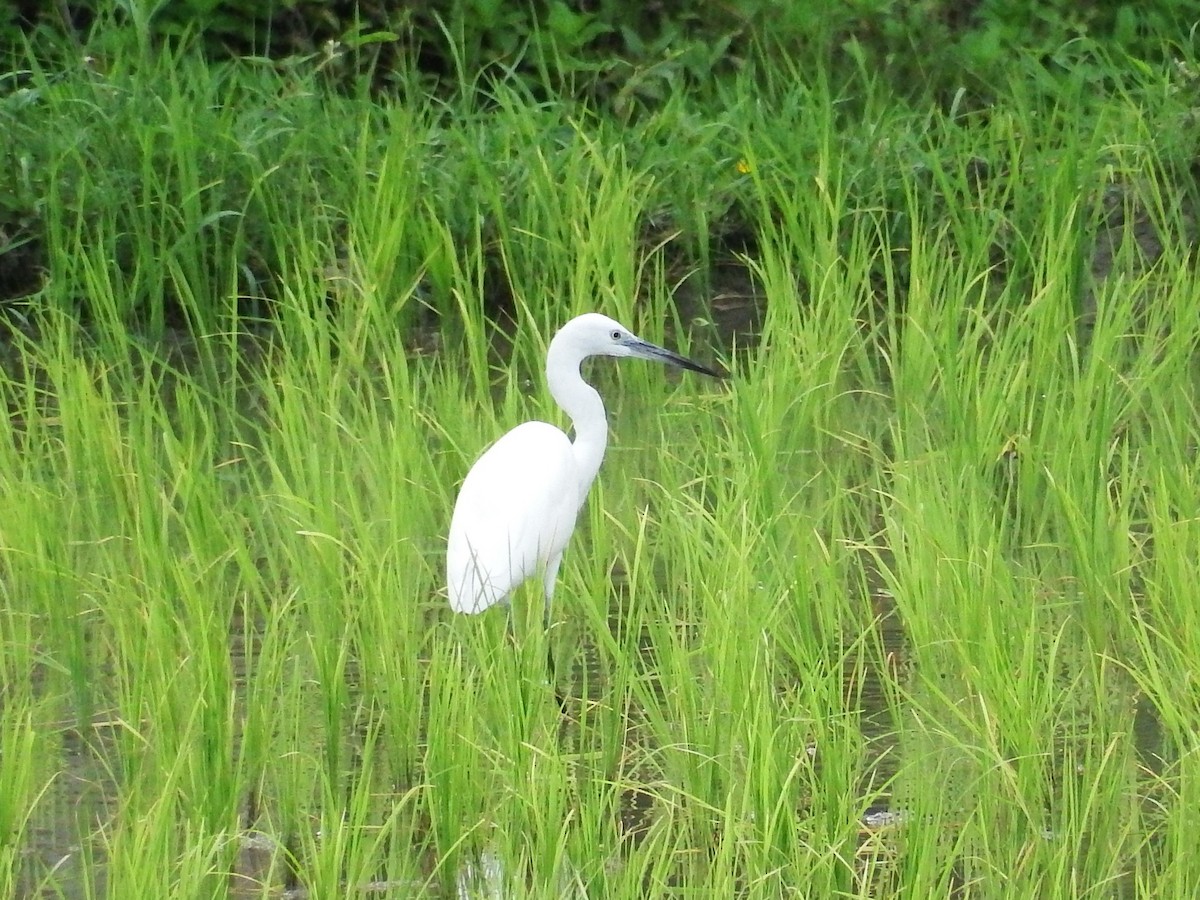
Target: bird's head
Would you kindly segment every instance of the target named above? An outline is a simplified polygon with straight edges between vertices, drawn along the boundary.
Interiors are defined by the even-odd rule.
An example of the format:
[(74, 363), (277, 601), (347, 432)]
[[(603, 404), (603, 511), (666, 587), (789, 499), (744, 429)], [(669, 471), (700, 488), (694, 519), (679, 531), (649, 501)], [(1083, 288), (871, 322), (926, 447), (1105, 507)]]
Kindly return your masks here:
[(552, 349), (558, 347), (580, 360), (590, 356), (633, 357), (656, 361), (716, 377), (725, 377), (723, 373), (639, 338), (627, 328), (612, 318), (596, 313), (587, 313), (571, 320), (561, 328), (552, 341)]

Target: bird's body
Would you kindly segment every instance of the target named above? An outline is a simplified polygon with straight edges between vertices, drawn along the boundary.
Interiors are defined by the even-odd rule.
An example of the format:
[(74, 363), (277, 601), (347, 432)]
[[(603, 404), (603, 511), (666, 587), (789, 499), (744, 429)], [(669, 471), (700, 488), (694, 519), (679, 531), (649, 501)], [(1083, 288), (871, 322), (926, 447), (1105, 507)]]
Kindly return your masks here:
[[(451, 605), (456, 612), (477, 613), (505, 599), (514, 589), (543, 567), (547, 592), (551, 592), (560, 559), (574, 527), (583, 499), (579, 494), (579, 477), (570, 439), (559, 429), (545, 422), (533, 421), (521, 424), (504, 435), (480, 458), (463, 483), (452, 521), (447, 556)], [(535, 492), (528, 489), (530, 483), (539, 485)]]
[(553, 397), (571, 419), (576, 437), (573, 442), (560, 429), (543, 422), (525, 422), (505, 434), (480, 457), (468, 474), (460, 490), (452, 518), (447, 549), (447, 583), (452, 610), (475, 614), (506, 600), (516, 587), (542, 570), (547, 609), (563, 554), (576, 523), (576, 518), (602, 462), (607, 442), (607, 423), (600, 395), (580, 377), (579, 366), (586, 357), (600, 355), (654, 359), (720, 377), (719, 373), (638, 338), (617, 322), (600, 314), (586, 314), (571, 320), (553, 337), (547, 356), (546, 377)]

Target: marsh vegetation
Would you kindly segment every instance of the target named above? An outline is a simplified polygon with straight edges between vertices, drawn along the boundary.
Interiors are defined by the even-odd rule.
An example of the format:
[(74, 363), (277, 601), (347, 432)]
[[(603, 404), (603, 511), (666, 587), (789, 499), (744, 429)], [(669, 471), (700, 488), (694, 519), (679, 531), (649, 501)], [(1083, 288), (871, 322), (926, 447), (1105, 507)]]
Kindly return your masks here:
[[(3, 98), (15, 183), (44, 221), (30, 289), (6, 306), (0, 437), (0, 896), (156, 897), (408, 896), (581, 897), (1185, 897), (1200, 880), (1195, 834), (1200, 798), (1200, 489), (1194, 164), (1199, 84), (1192, 62), (1050, 75), (1020, 59), (989, 106), (904, 102), (864, 73), (838, 88), (787, 65), (733, 75), (701, 100), (681, 94), (626, 122), (496, 82), (468, 98), (328, 92), (319, 66), (208, 62), (167, 50), (49, 73), (33, 67)], [(505, 629), (504, 611), (452, 616), (443, 584), (444, 539), (455, 489), (481, 448), (519, 420), (560, 418), (541, 382), (545, 346), (556, 325), (588, 309), (605, 311), (651, 339), (732, 369), (728, 384), (685, 379), (636, 363), (590, 367), (612, 414), (609, 453), (561, 572), (552, 630)], [(565, 713), (543, 680), (546, 639), (557, 649)], [(517, 597), (517, 616), (541, 616), (534, 585)]]

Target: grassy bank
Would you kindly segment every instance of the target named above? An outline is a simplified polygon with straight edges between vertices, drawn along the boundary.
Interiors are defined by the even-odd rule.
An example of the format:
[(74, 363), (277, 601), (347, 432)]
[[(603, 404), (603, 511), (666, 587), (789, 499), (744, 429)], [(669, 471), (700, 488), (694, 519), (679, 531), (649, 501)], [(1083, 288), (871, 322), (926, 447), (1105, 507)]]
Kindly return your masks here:
[[(0, 894), (87, 896), (348, 896), (776, 896), (788, 885), (808, 896), (1186, 896), (1200, 877), (1194, 846), (1200, 621), (1193, 595), (1200, 542), (1193, 197), (1186, 181), (1196, 84), (1184, 69), (1039, 85), (1018, 68), (1001, 104), (975, 111), (903, 107), (868, 80), (837, 97), (793, 71), (743, 78), (700, 107), (682, 98), (629, 126), (496, 87), (486, 104), (332, 97), (317, 74), (164, 58), (31, 79), (26, 94), (4, 97), (48, 276), (31, 302), (11, 308), (2, 388), (9, 415), (0, 431), (3, 684), (0, 731)], [(632, 363), (592, 367), (614, 428), (608, 457), (562, 571), (553, 630), (507, 639), (503, 612), (452, 617), (442, 589), (443, 542), (456, 485), (487, 442), (524, 418), (560, 419), (541, 384), (542, 353), (555, 324), (590, 308), (614, 314), (648, 338), (730, 364), (735, 376), (722, 386)], [(545, 639), (559, 652), (565, 718), (542, 679)], [(750, 339), (730, 340), (740, 318), (756, 320)]]

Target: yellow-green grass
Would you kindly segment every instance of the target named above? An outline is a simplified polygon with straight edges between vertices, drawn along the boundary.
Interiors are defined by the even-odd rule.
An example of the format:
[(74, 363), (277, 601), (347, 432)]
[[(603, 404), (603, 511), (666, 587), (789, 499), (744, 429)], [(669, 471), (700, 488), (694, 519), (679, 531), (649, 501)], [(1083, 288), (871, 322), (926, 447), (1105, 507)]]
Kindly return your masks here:
[[(47, 282), (8, 340), (2, 389), (9, 413), (0, 435), (3, 704), (0, 708), (0, 890), (5, 895), (275, 897), (296, 886), (314, 895), (645, 896), (1185, 896), (1200, 876), (1194, 843), (1200, 652), (1196, 281), (1174, 171), (1186, 107), (1177, 73), (1151, 74), (1101, 96), (1068, 81), (1055, 107), (1014, 83), (994, 109), (970, 115), (899, 107), (870, 82), (839, 98), (789, 72), (738, 80), (700, 109), (681, 99), (629, 129), (497, 88), (487, 108), (324, 96), (316, 79), (207, 68), (186, 56), (39, 83), (47, 198)], [(633, 363), (588, 366), (609, 404), (612, 443), (563, 569), (550, 634), (536, 629), (537, 587), (516, 596), (515, 639), (500, 608), (474, 618), (450, 614), (442, 585), (443, 543), (456, 486), (486, 443), (525, 418), (562, 419), (541, 386), (541, 358), (554, 325), (590, 308), (614, 314), (649, 338), (731, 366), (724, 385)], [(720, 325), (723, 299), (681, 306), (680, 259), (704, 264), (721, 217), (740, 218), (761, 327), (750, 345), (730, 346)], [(1120, 230), (1110, 266), (1093, 264), (1108, 197), (1163, 246), (1153, 255)], [(565, 714), (544, 679), (545, 640), (555, 644)]]

